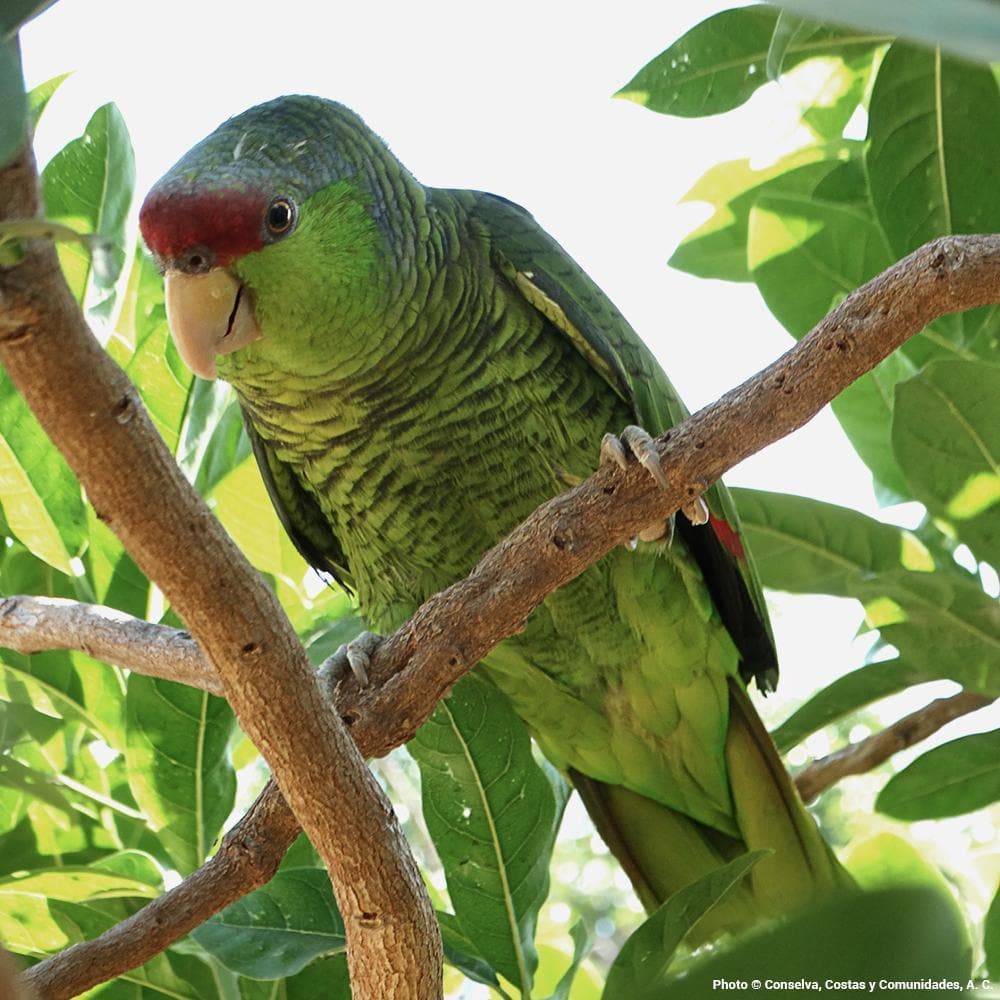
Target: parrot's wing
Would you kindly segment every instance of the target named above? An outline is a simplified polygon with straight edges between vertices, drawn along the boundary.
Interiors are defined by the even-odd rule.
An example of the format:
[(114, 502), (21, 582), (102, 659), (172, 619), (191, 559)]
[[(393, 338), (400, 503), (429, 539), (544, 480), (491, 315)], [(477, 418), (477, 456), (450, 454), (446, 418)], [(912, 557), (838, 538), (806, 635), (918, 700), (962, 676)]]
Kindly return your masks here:
[(326, 518), (312, 495), (304, 490), (289, 466), (282, 462), (254, 429), (248, 415), (243, 411), (244, 426), (270, 499), (282, 525), (297, 549), (310, 566), (319, 572), (330, 576), (346, 590), (352, 591), (352, 583), (345, 555)]
[[(482, 192), (448, 192), (467, 206), (471, 216), (481, 222), (496, 254), (498, 267), (507, 274), (523, 296), (584, 354), (599, 373), (632, 408), (637, 423), (653, 434), (661, 434), (687, 417), (688, 412), (660, 365), (621, 313), (579, 265), (536, 222), (526, 210), (508, 200)], [(759, 579), (741, 544), (738, 514), (726, 487), (719, 481), (704, 494), (711, 512), (711, 531), (691, 524), (683, 514), (677, 514), (676, 528), (699, 565), (721, 617), (741, 653), (741, 672), (746, 682), (753, 676), (762, 691), (772, 690), (777, 679), (777, 660)]]

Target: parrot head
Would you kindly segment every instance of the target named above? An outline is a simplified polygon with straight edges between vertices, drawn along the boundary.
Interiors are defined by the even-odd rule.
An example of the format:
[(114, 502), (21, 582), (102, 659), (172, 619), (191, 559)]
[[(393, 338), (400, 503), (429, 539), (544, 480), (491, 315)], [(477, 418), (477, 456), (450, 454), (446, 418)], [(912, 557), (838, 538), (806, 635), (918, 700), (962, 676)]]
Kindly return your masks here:
[(294, 336), (321, 335), (315, 316), (328, 314), (332, 291), (365, 272), (385, 241), (379, 222), (383, 203), (378, 165), (394, 158), (355, 114), (337, 103), (309, 96), (286, 96), (257, 106), (229, 120), (190, 150), (151, 189), (140, 210), (141, 234), (164, 274), (167, 320), (183, 360), (196, 374), (209, 379), (217, 375), (217, 360), (265, 339), (278, 341), (288, 353), (295, 351)]

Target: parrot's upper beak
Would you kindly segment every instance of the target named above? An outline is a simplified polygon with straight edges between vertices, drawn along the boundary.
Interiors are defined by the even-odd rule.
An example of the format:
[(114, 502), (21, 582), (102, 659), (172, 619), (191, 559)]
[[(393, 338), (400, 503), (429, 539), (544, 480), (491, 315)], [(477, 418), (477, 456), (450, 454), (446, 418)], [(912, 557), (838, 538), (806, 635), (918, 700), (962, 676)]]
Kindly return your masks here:
[(206, 379), (214, 379), (216, 375), (216, 356), (236, 351), (262, 336), (254, 316), (249, 293), (228, 270), (217, 268), (202, 274), (192, 274), (168, 270), (165, 276), (165, 301), (168, 324), (182, 359), (194, 373)]

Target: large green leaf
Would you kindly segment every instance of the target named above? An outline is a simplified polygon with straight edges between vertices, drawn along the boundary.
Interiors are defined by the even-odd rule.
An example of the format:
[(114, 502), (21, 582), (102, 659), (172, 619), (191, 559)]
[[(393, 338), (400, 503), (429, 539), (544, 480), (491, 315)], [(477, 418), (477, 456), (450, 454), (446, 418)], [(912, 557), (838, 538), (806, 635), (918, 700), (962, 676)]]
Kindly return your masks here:
[(967, 544), (979, 559), (1000, 567), (1000, 378), (1000, 367), (981, 362), (953, 360), (933, 362), (918, 376), (897, 386), (892, 438), (897, 459), (914, 497), (925, 505), (932, 515), (951, 524), (958, 538)]
[[(797, 915), (758, 934), (743, 938), (731, 948), (715, 951), (652, 990), (633, 992), (627, 1000), (688, 1000), (719, 995), (719, 982), (744, 982), (769, 998), (798, 998), (811, 995), (862, 996), (861, 987), (826, 988), (826, 981), (863, 983), (889, 981), (951, 980), (964, 986), (972, 969), (966, 934), (949, 901), (933, 889), (897, 888), (847, 895), (818, 908)], [(929, 995), (918, 986), (885, 994), (910, 1000)], [(752, 995), (738, 986), (730, 995)], [(801, 989), (792, 984), (803, 982)]]
[(21, 396), (14, 388), (5, 372), (0, 371), (0, 496), (4, 517), (11, 532), (42, 560), (64, 573), (72, 573), (70, 560), (81, 553), (86, 540), (85, 509), (79, 484), (63, 458), (56, 450)]
[(901, 657), (929, 678), (952, 678), (970, 689), (988, 693), (1000, 693), (1000, 606), (978, 587), (971, 576), (950, 568), (936, 571), (928, 552), (912, 534), (845, 508), (804, 498), (749, 490), (735, 490), (744, 530), (765, 586), (797, 593), (822, 593), (855, 598), (864, 604), (867, 624), (898, 649)]
[(55, 3), (57, 0), (6, 0), (0, 11), (0, 39), (6, 40), (16, 32), (27, 22)]
[(320, 955), (342, 951), (345, 947), (345, 933), (343, 921), (337, 909), (327, 872), (316, 868), (290, 868), (280, 870), (268, 884), (239, 900), (201, 925), (192, 935), (199, 944), (231, 970), (251, 978), (272, 980), (294, 975)]
[(900, 819), (912, 821), (958, 815), (986, 806), (1000, 799), (1000, 730), (959, 738), (927, 752), (890, 779), (877, 798), (876, 807), (879, 811)]
[(713, 209), (712, 216), (684, 239), (669, 260), (671, 266), (700, 277), (739, 281), (752, 280), (747, 263), (748, 228), (750, 212), (760, 197), (767, 194), (797, 195), (810, 199), (827, 197), (840, 202), (861, 203), (867, 200), (866, 180), (860, 167), (860, 143), (840, 142), (804, 147), (766, 167), (754, 168), (748, 159), (728, 161), (712, 166), (684, 196), (683, 201), (708, 203)]
[(609, 972), (602, 1000), (634, 1000), (638, 996), (651, 996), (661, 987), (676, 950), (685, 936), (710, 909), (726, 897), (755, 864), (772, 852), (761, 850), (741, 856), (672, 894), (625, 943)]
[(988, 62), (1000, 60), (1000, 10), (993, 0), (948, 0), (948, 4), (935, 0), (878, 0), (877, 4), (868, 0), (840, 0), (832, 7), (829, 0), (780, 0), (780, 6), (806, 16), (854, 25), (861, 29), (906, 37), (927, 45), (939, 45), (964, 58)]
[[(615, 95), (631, 100), (657, 112), (687, 117), (700, 117), (730, 110), (745, 102), (757, 88), (768, 82), (767, 61), (778, 17), (775, 11), (760, 7), (748, 7), (717, 13), (698, 24), (645, 66)], [(781, 53), (780, 68), (785, 71), (807, 59), (819, 56), (839, 56), (871, 50), (889, 39), (869, 33), (847, 32), (811, 24), (786, 41)]]
[(487, 681), (472, 674), (460, 682), (408, 745), (421, 770), (424, 818), (443, 865), (454, 910), (465, 937), (474, 942), (480, 955), (495, 969), (526, 993), (530, 991), (537, 958), (533, 939), (538, 912), (547, 894), (549, 859), (565, 799), (564, 783), (534, 762), (529, 737), (504, 696)]
[(134, 156), (127, 129), (115, 104), (106, 104), (97, 110), (89, 121), (82, 136), (71, 141), (53, 157), (42, 173), (42, 194), (47, 216), (80, 232), (100, 236), (106, 247), (100, 254), (89, 253), (76, 242), (60, 242), (58, 249), (64, 272), (77, 300), (101, 316), (108, 317), (114, 304), (114, 287), (126, 259), (126, 224), (133, 193), (135, 176)]
[(176, 683), (133, 674), (129, 677), (127, 695), (127, 758), (129, 786), (177, 868), (186, 875), (204, 861), (233, 806), (236, 786), (235, 774), (227, 753), (228, 740), (236, 721), (227, 701)]
[(901, 257), (934, 237), (955, 233), (997, 232), (1000, 228), (1000, 189), (995, 183), (993, 164), (1000, 161), (1000, 90), (990, 69), (942, 55), (940, 51), (894, 43), (883, 61), (873, 88), (869, 110), (869, 145), (866, 159), (874, 207), (896, 257)]

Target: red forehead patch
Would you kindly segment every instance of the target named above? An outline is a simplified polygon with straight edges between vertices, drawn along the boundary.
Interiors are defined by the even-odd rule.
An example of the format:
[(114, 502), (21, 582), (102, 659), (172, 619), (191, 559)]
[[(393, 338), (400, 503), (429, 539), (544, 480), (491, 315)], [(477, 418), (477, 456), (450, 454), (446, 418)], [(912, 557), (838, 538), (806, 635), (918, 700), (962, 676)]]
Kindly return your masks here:
[(205, 192), (158, 190), (154, 188), (147, 197), (140, 211), (139, 221), (143, 238), (151, 250), (167, 264), (193, 248), (205, 248), (213, 252), (215, 266), (225, 267), (244, 254), (260, 249), (263, 245), (263, 219), (269, 202), (266, 196), (258, 192), (224, 190)]

